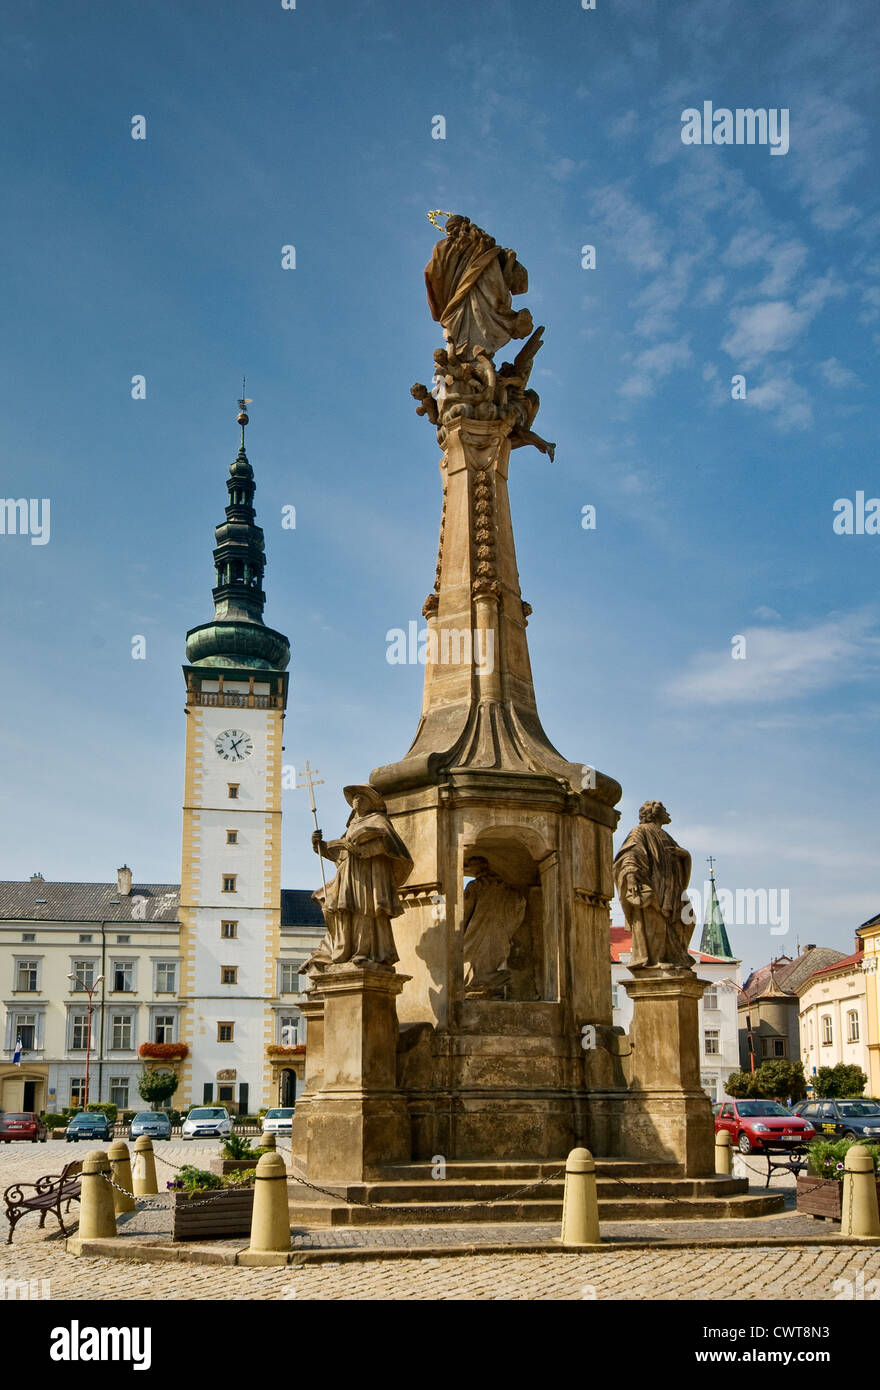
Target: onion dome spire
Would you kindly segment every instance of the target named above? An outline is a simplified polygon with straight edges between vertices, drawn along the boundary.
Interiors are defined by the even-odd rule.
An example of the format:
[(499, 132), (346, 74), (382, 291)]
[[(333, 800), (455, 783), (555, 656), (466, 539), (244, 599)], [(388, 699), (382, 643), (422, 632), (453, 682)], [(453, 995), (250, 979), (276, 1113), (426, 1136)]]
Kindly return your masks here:
[(263, 624), (265, 552), (263, 529), (256, 524), (253, 502), (255, 490), (254, 474), (245, 449), (245, 427), (250, 422), (246, 408), (251, 402), (245, 395), (241, 396), (237, 421), (241, 428), (241, 440), (238, 453), (230, 467), (227, 481), (228, 503), (225, 509), (226, 520), (216, 528), (214, 556), (216, 584), (213, 590), (214, 620), (189, 631), (187, 635), (187, 659), (190, 665), (284, 670), (290, 659), (289, 643), (284, 635)]

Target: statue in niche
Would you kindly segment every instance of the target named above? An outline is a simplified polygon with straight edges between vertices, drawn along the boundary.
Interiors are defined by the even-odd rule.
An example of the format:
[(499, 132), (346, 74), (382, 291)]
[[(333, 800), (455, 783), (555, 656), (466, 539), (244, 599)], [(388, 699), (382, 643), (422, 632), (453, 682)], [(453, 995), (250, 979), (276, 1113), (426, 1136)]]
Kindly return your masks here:
[(482, 856), (471, 856), (465, 862), (463, 870), (474, 877), (464, 890), (463, 938), (464, 981), (466, 998), (503, 999), (511, 973), (507, 965), (513, 939), (523, 921), (527, 906), (526, 895), (507, 884), (501, 876), (492, 870), (487, 859)]
[(385, 801), (370, 785), (345, 786), (344, 795), (352, 810), (343, 837), (326, 843), (318, 829), (312, 837), (314, 851), (337, 865), (337, 874), (325, 889), (320, 889), (311, 896), (321, 905), (326, 925), (326, 934), (304, 969), (312, 977), (323, 972), (328, 966), (347, 963), (391, 970), (398, 959), (390, 921), (404, 910), (398, 891), (413, 869), (413, 860), (388, 818)]
[(632, 939), (631, 971), (653, 966), (673, 971), (692, 970), (694, 963), (688, 949), (694, 921), (693, 910), (685, 891), (691, 874), (691, 857), (662, 827), (670, 823), (670, 816), (660, 801), (647, 801), (640, 808), (638, 827), (631, 830), (614, 859), (613, 872), (616, 889)]
[(451, 214), (446, 222), (445, 236), (435, 245), (431, 260), (425, 271), (428, 302), (434, 320), (442, 324), (447, 338), (461, 358), (470, 359), (479, 344), (491, 355), (513, 338), (525, 338), (532, 332), (533, 322), (528, 309), (512, 309), (512, 297), (528, 291), (528, 273), (518, 260), (514, 251), (499, 247), (493, 238), (466, 217)]

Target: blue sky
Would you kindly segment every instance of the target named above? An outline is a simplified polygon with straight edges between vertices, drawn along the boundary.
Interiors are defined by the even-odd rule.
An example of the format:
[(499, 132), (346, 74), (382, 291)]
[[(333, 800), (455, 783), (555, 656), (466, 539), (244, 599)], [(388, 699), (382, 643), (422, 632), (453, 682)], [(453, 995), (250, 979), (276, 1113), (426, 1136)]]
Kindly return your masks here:
[[(4, 495), (52, 499), (50, 544), (2, 536), (2, 878), (106, 879), (125, 859), (141, 881), (178, 879), (183, 768), (184, 632), (211, 615), (213, 527), (221, 520), (241, 372), (254, 399), (248, 443), (268, 552), (266, 621), (289, 635), (293, 654), (285, 759), (321, 768), (321, 825), (332, 834), (345, 815), (340, 786), (403, 754), (417, 725), (423, 669), (386, 663), (386, 631), (417, 618), (433, 579), (441, 491), (432, 429), (414, 415), (409, 384), (429, 379), (439, 335), (426, 306), (421, 274), (435, 239), (427, 208), (462, 211), (519, 254), (531, 277), (524, 303), (548, 330), (532, 383), (543, 397), (536, 428), (559, 445), (555, 464), (527, 448), (512, 457), (511, 497), (539, 707), (548, 734), (567, 757), (594, 764), (623, 783), (621, 834), (646, 798), (662, 797), (702, 886), (705, 855), (716, 855), (719, 887), (790, 891), (790, 935), (731, 924), (730, 935), (747, 968), (808, 940), (850, 950), (854, 926), (878, 910), (876, 775), (880, 536), (833, 533), (834, 500), (878, 493), (875, 357), (880, 326), (877, 161), (877, 24), (863, 3), (679, 3), (486, 0), (482, 5), (299, 0), (295, 12), (255, 0), (63, 6), (19, 0), (0, 37), (2, 127)], [(790, 109), (790, 148), (682, 145), (681, 112), (703, 104)], [(311, 821), (302, 791), (285, 794), (284, 884), (312, 886)], [(132, 635), (147, 637), (147, 660), (131, 660)], [(129, 138), (134, 114), (147, 117), (146, 141)], [(296, 270), (281, 270), (282, 245), (296, 245)], [(581, 268), (581, 245), (596, 245), (596, 270)], [(146, 376), (147, 399), (131, 400), (133, 374)], [(746, 376), (746, 400), (731, 400), (733, 374)], [(296, 531), (280, 528), (283, 505), (296, 506)], [(595, 532), (580, 527), (586, 504), (598, 508)], [(434, 115), (446, 116), (446, 140), (431, 139)], [(746, 636), (746, 660), (731, 658), (734, 636)]]

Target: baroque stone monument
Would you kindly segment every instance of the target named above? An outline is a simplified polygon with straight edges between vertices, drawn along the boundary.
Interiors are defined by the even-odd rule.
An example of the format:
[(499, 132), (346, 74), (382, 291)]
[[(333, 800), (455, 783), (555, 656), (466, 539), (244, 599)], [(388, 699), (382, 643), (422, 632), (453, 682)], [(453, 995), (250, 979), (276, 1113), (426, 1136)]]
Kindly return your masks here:
[[(526, 636), (530, 608), (520, 591), (508, 494), (511, 452), (530, 445), (552, 460), (555, 447), (532, 430), (541, 401), (528, 383), (543, 331), (512, 299), (528, 290), (528, 274), (515, 255), (466, 218), (450, 215), (425, 272), (429, 309), (444, 331), (431, 385), (412, 386), (417, 412), (434, 426), (441, 451), (442, 506), (435, 582), (422, 608), (429, 634), (421, 718), (408, 751), (371, 773), (369, 786), (346, 789), (354, 812), (342, 840), (314, 844), (339, 870), (321, 900), (328, 933), (312, 960), (305, 1094), (297, 1104), (293, 1135), (294, 1164), (311, 1180), (379, 1178), (385, 1165), (413, 1160), (556, 1160), (581, 1143), (602, 1155), (645, 1153), (655, 1109), (661, 1117), (652, 1158), (683, 1164), (688, 1173), (712, 1171), (710, 1119), (708, 1159), (685, 1139), (679, 1123), (698, 1078), (695, 1016), (688, 1062), (675, 1082), (673, 1053), (683, 1039), (701, 989), (685, 961), (687, 941), (668, 922), (678, 879), (686, 886), (691, 862), (654, 819), (628, 838), (619, 855), (628, 915), (639, 914), (637, 1122), (624, 1119), (633, 1098), (613, 1042), (609, 937), (618, 782), (587, 764), (568, 760), (549, 741), (538, 714)], [(608, 1043), (585, 1053), (580, 1030), (589, 1022)], [(679, 1035), (660, 1034), (649, 1021), (661, 1017), (678, 1019)], [(526, 339), (512, 361), (494, 362), (511, 339)], [(676, 1085), (688, 1093), (676, 1111), (670, 1097)]]

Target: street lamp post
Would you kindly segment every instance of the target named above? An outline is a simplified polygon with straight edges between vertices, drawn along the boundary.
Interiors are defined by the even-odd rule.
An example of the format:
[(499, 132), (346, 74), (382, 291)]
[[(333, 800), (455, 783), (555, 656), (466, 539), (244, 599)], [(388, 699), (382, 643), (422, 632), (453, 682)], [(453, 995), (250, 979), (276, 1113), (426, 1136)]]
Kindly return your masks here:
[(86, 985), (85, 980), (78, 975), (70, 973), (67, 977), (88, 994), (86, 1064), (85, 1089), (83, 1108), (87, 1110), (89, 1094), (91, 1033), (91, 1022), (94, 1005), (93, 998), (95, 992), (104, 979), (103, 973), (90, 986)]

